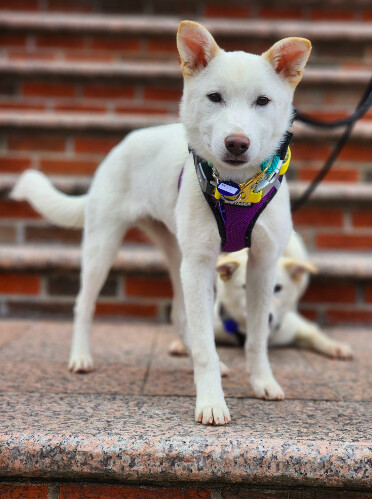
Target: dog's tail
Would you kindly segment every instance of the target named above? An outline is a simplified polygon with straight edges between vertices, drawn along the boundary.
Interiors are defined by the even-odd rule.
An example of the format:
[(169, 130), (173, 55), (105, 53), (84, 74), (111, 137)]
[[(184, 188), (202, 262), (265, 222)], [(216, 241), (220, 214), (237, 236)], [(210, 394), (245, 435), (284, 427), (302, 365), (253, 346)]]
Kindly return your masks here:
[(51, 183), (44, 174), (35, 170), (27, 170), (20, 177), (10, 194), (10, 198), (16, 200), (27, 200), (35, 210), (48, 220), (57, 225), (65, 227), (80, 228), (84, 226), (84, 210), (86, 199), (86, 195), (78, 196), (69, 196), (58, 191)]

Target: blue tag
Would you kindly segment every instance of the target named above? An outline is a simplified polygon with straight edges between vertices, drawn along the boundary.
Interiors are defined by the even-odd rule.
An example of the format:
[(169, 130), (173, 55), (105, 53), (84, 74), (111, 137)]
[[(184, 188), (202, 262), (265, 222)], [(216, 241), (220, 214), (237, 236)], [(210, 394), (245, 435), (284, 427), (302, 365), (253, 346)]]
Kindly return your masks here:
[(240, 186), (234, 182), (230, 181), (229, 182), (223, 181), (224, 182), (220, 182), (217, 186), (217, 190), (222, 196), (227, 197), (237, 197), (240, 192)]
[(234, 334), (238, 332), (238, 323), (232, 319), (227, 319), (223, 321), (224, 327), (226, 332), (230, 334)]

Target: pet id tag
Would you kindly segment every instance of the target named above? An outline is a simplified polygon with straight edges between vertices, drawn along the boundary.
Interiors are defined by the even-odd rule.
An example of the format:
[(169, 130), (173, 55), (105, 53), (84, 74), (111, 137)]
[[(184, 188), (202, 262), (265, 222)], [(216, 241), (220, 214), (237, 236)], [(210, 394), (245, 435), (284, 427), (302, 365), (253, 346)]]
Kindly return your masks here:
[(234, 182), (230, 181), (229, 182), (225, 181), (224, 181), (217, 184), (217, 191), (224, 197), (231, 197), (233, 198), (239, 195), (241, 190), (239, 185)]

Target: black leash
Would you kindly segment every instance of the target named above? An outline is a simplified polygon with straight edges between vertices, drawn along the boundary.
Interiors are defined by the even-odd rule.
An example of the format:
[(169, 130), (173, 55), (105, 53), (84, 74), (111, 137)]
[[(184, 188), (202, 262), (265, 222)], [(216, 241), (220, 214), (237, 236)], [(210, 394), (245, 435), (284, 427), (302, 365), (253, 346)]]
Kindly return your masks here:
[(333, 128), (342, 126), (346, 126), (346, 129), (339, 139), (330, 155), (315, 178), (300, 197), (292, 203), (291, 211), (294, 212), (307, 202), (309, 198), (330, 170), (341, 151), (349, 138), (356, 121), (362, 118), (366, 113), (372, 104), (372, 77), (354, 113), (345, 119), (326, 122), (314, 119), (300, 112), (296, 108), (295, 113), (295, 120), (301, 121), (310, 125), (323, 128)]

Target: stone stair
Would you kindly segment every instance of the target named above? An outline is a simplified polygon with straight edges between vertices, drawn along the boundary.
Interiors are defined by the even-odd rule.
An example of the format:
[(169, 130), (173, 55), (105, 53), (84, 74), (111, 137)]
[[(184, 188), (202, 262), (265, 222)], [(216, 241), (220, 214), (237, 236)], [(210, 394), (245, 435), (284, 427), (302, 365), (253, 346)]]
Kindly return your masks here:
[[(342, 0), (335, 4), (307, 0), (302, 3), (287, 1), (285, 6), (274, 1), (247, 3), (235, 0), (231, 4), (190, 1), (176, 4), (168, 0), (128, 2), (94, 0), (88, 1), (25, 0), (0, 3), (0, 239), (2, 256), (14, 254), (2, 267), (1, 314), (69, 314), (77, 287), (78, 265), (70, 269), (66, 263), (73, 253), (76, 263), (81, 232), (53, 227), (45, 222), (27, 204), (10, 202), (6, 196), (18, 175), (26, 168), (36, 168), (48, 174), (63, 191), (76, 194), (86, 191), (96, 167), (109, 150), (127, 133), (136, 128), (177, 121), (178, 103), (183, 87), (177, 59), (175, 36), (179, 20), (186, 17), (201, 20), (212, 32), (221, 46), (229, 50), (240, 49), (260, 53), (281, 37), (294, 35), (309, 37), (313, 44), (311, 61), (296, 95), (296, 105), (303, 111), (325, 119), (344, 117), (353, 111), (371, 75), (372, 49), (371, 11), (363, 0), (350, 3)], [(371, 209), (372, 189), (372, 115), (370, 111), (355, 127), (351, 138), (333, 169), (307, 206), (294, 215), (296, 228), (303, 236), (320, 270), (302, 306), (305, 314), (327, 324), (372, 321), (369, 308), (370, 264), (367, 252), (372, 249)], [(98, 313), (167, 320), (171, 291), (164, 266), (154, 270), (146, 259), (141, 268), (136, 255), (151, 255), (155, 263), (160, 258), (144, 235), (134, 228), (125, 239), (120, 264), (109, 279), (98, 306)], [(318, 131), (297, 123), (292, 150), (293, 160), (288, 174), (292, 199), (296, 199), (318, 170), (329, 153), (340, 131)], [(153, 286), (137, 285), (134, 296), (129, 294), (124, 284), (132, 273), (142, 282), (155, 281)], [(313, 293), (328, 285), (327, 302), (319, 302)], [(29, 293), (22, 292), (22, 283), (30, 282)], [(54, 252), (61, 260), (60, 264), (50, 255)], [(322, 262), (331, 262), (327, 272)]]

